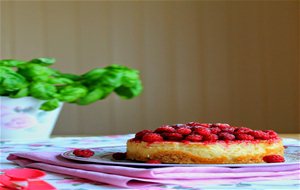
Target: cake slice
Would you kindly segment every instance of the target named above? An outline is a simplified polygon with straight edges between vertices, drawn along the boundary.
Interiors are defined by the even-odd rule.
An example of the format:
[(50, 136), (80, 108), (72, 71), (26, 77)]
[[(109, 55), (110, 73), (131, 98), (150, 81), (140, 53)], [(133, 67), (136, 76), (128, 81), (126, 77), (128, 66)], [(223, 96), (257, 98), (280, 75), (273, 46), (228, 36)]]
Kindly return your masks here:
[(272, 130), (254, 130), (244, 127), (237, 127), (219, 123), (213, 124), (207, 124), (194, 122), (190, 122), (186, 124), (168, 125), (162, 126), (153, 131), (151, 130), (144, 130), (136, 133), (135, 137), (127, 141), (127, 151), (126, 155), (127, 159), (145, 162), (152, 160), (156, 160), (162, 163), (185, 164), (230, 164), (253, 163), (259, 163), (264, 162), (264, 157), (267, 156), (275, 155), (283, 158), (284, 153), (284, 149), (281, 138)]

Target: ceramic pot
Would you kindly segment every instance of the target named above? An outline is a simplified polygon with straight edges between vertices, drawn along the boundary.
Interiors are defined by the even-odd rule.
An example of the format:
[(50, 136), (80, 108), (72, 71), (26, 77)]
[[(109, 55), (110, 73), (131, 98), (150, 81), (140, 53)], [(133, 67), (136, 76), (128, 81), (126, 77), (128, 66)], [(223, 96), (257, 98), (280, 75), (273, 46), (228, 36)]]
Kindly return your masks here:
[(9, 140), (31, 140), (48, 139), (53, 131), (55, 124), (60, 112), (63, 105), (62, 102), (58, 108), (52, 111), (44, 111), (39, 109), (40, 105), (45, 101), (40, 100), (30, 97), (16, 98), (12, 98), (0, 96), (0, 127), (1, 139), (2, 141)]

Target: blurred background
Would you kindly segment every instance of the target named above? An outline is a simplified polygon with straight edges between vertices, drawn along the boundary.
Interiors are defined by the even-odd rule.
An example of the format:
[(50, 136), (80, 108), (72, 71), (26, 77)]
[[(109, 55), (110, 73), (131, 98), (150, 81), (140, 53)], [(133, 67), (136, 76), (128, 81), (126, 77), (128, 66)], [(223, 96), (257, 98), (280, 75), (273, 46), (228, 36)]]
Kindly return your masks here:
[(142, 95), (132, 100), (121, 100), (115, 95), (88, 106), (81, 106), (65, 104), (54, 131), (54, 135), (100, 135), (132, 133), (146, 128), (153, 129), (163, 124), (182, 123), (191, 121), (212, 122), (223, 122), (238, 126), (245, 126), (255, 129), (273, 129), (282, 133), (300, 133), (300, 66), (300, 36), (300, 1), (186, 1), (40, 1), (1, 1), (1, 59), (15, 58), (27, 60), (38, 57), (54, 57), (58, 62), (53, 66), (65, 72), (82, 73), (96, 67), (103, 67), (113, 63), (121, 64), (140, 70), (144, 88)]

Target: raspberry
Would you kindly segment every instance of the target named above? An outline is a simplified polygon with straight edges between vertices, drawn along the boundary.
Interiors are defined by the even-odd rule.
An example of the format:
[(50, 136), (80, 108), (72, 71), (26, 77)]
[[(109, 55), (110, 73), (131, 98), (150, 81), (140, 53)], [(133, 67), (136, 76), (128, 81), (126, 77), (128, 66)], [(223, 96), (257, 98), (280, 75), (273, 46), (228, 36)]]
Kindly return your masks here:
[(80, 157), (90, 157), (94, 155), (94, 151), (93, 151), (89, 149), (75, 149), (73, 152), (74, 155)]
[(220, 125), (219, 128), (224, 132), (233, 133), (235, 129), (236, 128), (226, 125)]
[(188, 126), (185, 124), (175, 124), (170, 126), (174, 128), (174, 129), (185, 128), (190, 128), (190, 126)]
[(136, 132), (135, 139), (141, 140), (143, 136), (147, 133), (151, 133), (153, 131), (149, 130), (143, 130), (141, 131), (137, 133)]
[(234, 140), (235, 138), (236, 137), (232, 134), (226, 132), (222, 132), (218, 134), (219, 138), (219, 139), (226, 140)]
[(156, 133), (147, 133), (143, 136), (142, 140), (146, 142), (152, 142), (159, 141), (163, 141), (163, 137), (160, 135)]
[(184, 139), (186, 140), (194, 142), (198, 142), (202, 140), (204, 138), (200, 135), (192, 134), (194, 135), (189, 135)]
[(266, 133), (260, 130), (255, 130), (248, 133), (251, 135), (256, 139), (260, 139), (265, 140), (269, 139), (269, 137), (268, 133)]
[(195, 122), (189, 122), (185, 125), (192, 126), (201, 126), (201, 123)]
[(191, 129), (183, 127), (181, 127), (177, 129), (176, 132), (183, 135), (188, 135), (192, 132)]
[(126, 151), (125, 153), (119, 152), (115, 152), (117, 153), (113, 153), (112, 157), (116, 160), (125, 160), (126, 158)]
[(221, 130), (221, 129), (217, 127), (211, 127), (210, 129), (212, 134), (216, 134), (222, 131)]
[(171, 133), (176, 131), (174, 128), (168, 125), (163, 125), (165, 126), (162, 126), (158, 128), (153, 132), (158, 133), (162, 133), (166, 132)]
[(221, 123), (215, 123), (211, 125), (213, 126), (211, 127), (229, 127), (230, 125), (229, 124)]
[(264, 132), (268, 134), (269, 135), (269, 139), (277, 138), (278, 136), (278, 135), (275, 131), (271, 130), (265, 130)]
[(183, 138), (182, 134), (176, 133), (163, 133), (161, 134), (165, 140), (176, 141), (178, 141), (182, 139)]
[(253, 136), (246, 134), (237, 134), (237, 139), (242, 140), (252, 140), (255, 138)]
[(264, 161), (268, 163), (272, 163), (285, 162), (285, 161), (284, 157), (283, 157), (279, 155), (266, 155), (268, 156), (264, 156), (263, 159)]
[(215, 134), (211, 134), (209, 135), (204, 137), (204, 138), (205, 141), (209, 141), (214, 142), (218, 140), (218, 136)]
[(158, 160), (151, 159), (149, 160), (145, 163), (152, 164), (160, 164), (162, 163)]
[(212, 125), (208, 123), (200, 123), (200, 126), (208, 128)]
[(234, 132), (237, 134), (246, 134), (252, 131), (252, 129), (244, 127), (239, 127), (241, 128), (237, 128)]
[(197, 129), (196, 127), (194, 131), (199, 134), (203, 136), (207, 136), (211, 134), (211, 132), (209, 128), (201, 127), (197, 127)]

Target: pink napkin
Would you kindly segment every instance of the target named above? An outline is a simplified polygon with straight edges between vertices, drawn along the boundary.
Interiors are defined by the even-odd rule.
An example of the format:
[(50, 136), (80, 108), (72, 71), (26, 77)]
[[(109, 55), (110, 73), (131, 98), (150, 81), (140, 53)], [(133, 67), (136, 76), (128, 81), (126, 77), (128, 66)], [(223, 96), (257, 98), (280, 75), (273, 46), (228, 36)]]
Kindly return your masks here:
[(287, 179), (296, 179), (300, 180), (300, 165), (298, 164), (279, 166), (255, 167), (234, 168), (222, 167), (174, 167), (152, 168), (139, 168), (120, 166), (82, 163), (70, 161), (58, 155), (61, 153), (53, 152), (25, 152), (19, 153), (10, 154), (7, 159), (23, 167), (28, 167), (40, 169), (53, 172), (87, 179), (116, 186), (130, 188), (141, 188), (157, 184), (175, 184), (190, 187), (201, 184), (212, 184), (236, 183), (248, 181), (270, 180)]

